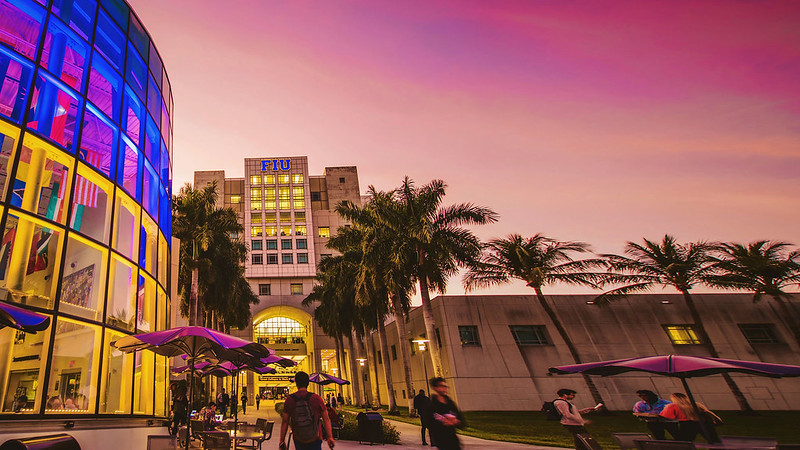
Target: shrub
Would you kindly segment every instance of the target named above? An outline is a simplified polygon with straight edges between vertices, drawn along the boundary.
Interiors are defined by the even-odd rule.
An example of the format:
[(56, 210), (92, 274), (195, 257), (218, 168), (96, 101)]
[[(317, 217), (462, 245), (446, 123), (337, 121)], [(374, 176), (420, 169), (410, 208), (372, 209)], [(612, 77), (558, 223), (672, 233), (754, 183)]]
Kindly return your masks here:
[[(339, 435), (341, 440), (345, 440), (358, 441), (358, 423), (356, 419), (356, 415), (347, 413), (344, 416), (343, 425)], [(400, 439), (399, 431), (392, 425), (386, 421), (382, 421), (382, 435), (379, 443), (386, 444), (398, 444)]]
[(276, 402), (274, 406), (275, 411), (277, 412), (279, 416), (282, 416), (284, 409), (284, 402)]

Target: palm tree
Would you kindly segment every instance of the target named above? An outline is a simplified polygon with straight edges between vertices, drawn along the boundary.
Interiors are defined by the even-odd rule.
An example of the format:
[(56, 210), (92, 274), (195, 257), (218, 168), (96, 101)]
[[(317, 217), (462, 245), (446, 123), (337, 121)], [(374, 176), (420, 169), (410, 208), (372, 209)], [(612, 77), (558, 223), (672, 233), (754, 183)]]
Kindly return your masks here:
[(764, 295), (771, 297), (778, 306), (797, 343), (800, 345), (800, 325), (788, 305), (789, 296), (783, 289), (800, 283), (800, 250), (789, 251), (790, 243), (760, 240), (746, 245), (735, 243), (724, 243), (719, 247), (722, 256), (713, 258), (715, 273), (703, 279), (709, 285), (726, 289), (747, 290), (754, 292), (753, 300), (758, 303)]
[[(539, 303), (546, 313), (567, 347), (575, 363), (583, 363), (575, 346), (556, 313), (541, 290), (545, 286), (560, 283), (597, 288), (607, 274), (595, 270), (605, 267), (605, 263), (598, 259), (575, 260), (572, 255), (590, 252), (589, 245), (581, 242), (560, 241), (538, 234), (526, 239), (518, 234), (511, 234), (507, 238), (490, 240), (485, 246), (485, 252), (478, 262), (470, 267), (464, 278), (464, 286), (469, 290), (476, 288), (507, 283), (514, 279), (522, 280), (535, 291)], [(599, 403), (603, 401), (594, 381), (587, 375), (583, 376), (594, 400)]]
[[(717, 245), (704, 242), (678, 244), (672, 236), (666, 234), (661, 243), (644, 239), (644, 245), (628, 242), (625, 248), (625, 256), (610, 254), (602, 255), (607, 261), (610, 268), (619, 275), (614, 280), (630, 283), (602, 294), (595, 300), (599, 304), (605, 304), (633, 293), (646, 291), (657, 286), (672, 286), (682, 294), (693, 321), (693, 326), (701, 342), (712, 357), (720, 357), (705, 328), (702, 317), (697, 308), (690, 291), (696, 284), (700, 283), (713, 273), (714, 265), (712, 254)], [(727, 373), (722, 375), (737, 401), (742, 411), (749, 412), (753, 411), (737, 384)]]
[(391, 204), (382, 204), (376, 214), (381, 223), (395, 236), (399, 244), (392, 254), (400, 260), (394, 262), (402, 265), (409, 260), (412, 279), (418, 281), (426, 333), (426, 337), (430, 342), (430, 354), (435, 375), (442, 376), (443, 372), (439, 345), (435, 337), (436, 323), (430, 300), (430, 289), (445, 294), (448, 278), (458, 273), (458, 267), (469, 267), (480, 255), (481, 245), (479, 239), (463, 226), (493, 223), (499, 218), (493, 210), (468, 203), (464, 203), (441, 207), (447, 185), (441, 180), (436, 180), (417, 188), (409, 177), (405, 177)]

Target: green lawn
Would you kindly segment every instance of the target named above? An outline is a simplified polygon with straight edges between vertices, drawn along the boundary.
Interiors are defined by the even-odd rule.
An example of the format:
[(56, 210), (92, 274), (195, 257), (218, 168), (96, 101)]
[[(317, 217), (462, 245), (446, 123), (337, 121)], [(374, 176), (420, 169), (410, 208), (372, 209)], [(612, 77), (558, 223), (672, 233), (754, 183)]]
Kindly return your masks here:
[[(486, 439), (566, 447), (572, 447), (572, 439), (568, 434), (557, 422), (547, 421), (540, 411), (511, 412), (495, 411), (465, 412), (468, 427), (459, 433)], [(776, 437), (780, 443), (800, 443), (800, 432), (796, 429), (800, 423), (800, 411), (774, 411), (762, 412), (755, 416), (743, 416), (736, 412), (729, 411), (718, 413), (726, 423), (717, 429), (720, 435), (754, 436), (763, 436)], [(602, 446), (609, 448), (617, 448), (611, 436), (612, 432), (647, 432), (645, 425), (627, 412), (615, 412), (611, 415), (586, 417), (593, 421), (586, 427)], [(407, 408), (401, 408), (401, 416), (384, 416), (389, 419), (418, 424), (418, 419), (407, 418)], [(356, 412), (361, 410), (349, 409)]]

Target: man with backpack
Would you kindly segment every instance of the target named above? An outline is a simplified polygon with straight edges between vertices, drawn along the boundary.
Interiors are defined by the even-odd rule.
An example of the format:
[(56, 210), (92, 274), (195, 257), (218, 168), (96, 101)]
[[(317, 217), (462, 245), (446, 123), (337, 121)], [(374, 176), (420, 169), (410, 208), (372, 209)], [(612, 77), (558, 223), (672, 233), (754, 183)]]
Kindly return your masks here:
[[(561, 389), (557, 392), (558, 398), (553, 401), (551, 406), (546, 403), (543, 407), (545, 414), (549, 420), (556, 414), (560, 415), (560, 422), (573, 436), (576, 449), (581, 449), (586, 447), (579, 437), (579, 433), (591, 439), (584, 425), (591, 423), (580, 415), (599, 410), (603, 405), (599, 404), (592, 408), (587, 408), (578, 410), (571, 402), (575, 397), (576, 391), (569, 389)], [(554, 407), (556, 412), (551, 411)]]
[(333, 449), (335, 443), (333, 439), (330, 419), (327, 413), (324, 399), (318, 395), (307, 391), (310, 376), (306, 373), (301, 371), (296, 373), (295, 380), (298, 390), (294, 393), (288, 396), (285, 402), (282, 418), (279, 449), (286, 450), (285, 438), (290, 425), (296, 450), (321, 450), (322, 440), (322, 433), (321, 420), (324, 425), (329, 448)]

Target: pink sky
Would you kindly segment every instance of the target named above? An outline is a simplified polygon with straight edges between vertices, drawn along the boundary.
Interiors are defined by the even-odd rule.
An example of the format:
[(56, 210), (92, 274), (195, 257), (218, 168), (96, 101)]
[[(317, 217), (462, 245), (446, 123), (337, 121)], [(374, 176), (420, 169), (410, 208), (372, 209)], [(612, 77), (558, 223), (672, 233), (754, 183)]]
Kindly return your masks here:
[[(560, 239), (589, 241), (598, 252), (620, 252), (625, 242), (674, 234), (680, 241), (777, 239), (800, 244), (800, 2), (794, 1), (491, 1), (285, 1), (129, 0), (155, 41), (171, 79), (174, 96), (174, 174), (176, 191), (197, 170), (225, 170), (228, 176), (242, 176), (244, 157), (308, 155), (312, 174), (321, 174), (325, 166), (358, 165), (361, 186), (391, 189), (407, 174), (420, 184), (439, 177), (449, 184), (447, 203), (468, 201), (494, 208), (502, 219), (496, 224), (475, 229), (482, 238), (541, 232)], [(523, 285), (492, 291), (530, 293)], [(456, 279), (448, 293), (464, 293)], [(576, 292), (570, 287), (551, 291)]]

